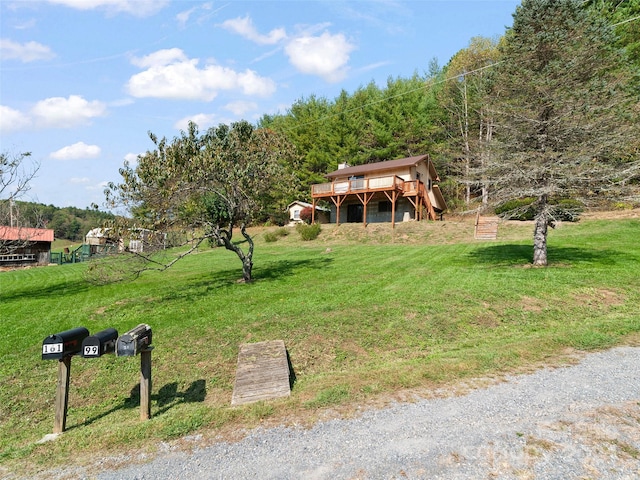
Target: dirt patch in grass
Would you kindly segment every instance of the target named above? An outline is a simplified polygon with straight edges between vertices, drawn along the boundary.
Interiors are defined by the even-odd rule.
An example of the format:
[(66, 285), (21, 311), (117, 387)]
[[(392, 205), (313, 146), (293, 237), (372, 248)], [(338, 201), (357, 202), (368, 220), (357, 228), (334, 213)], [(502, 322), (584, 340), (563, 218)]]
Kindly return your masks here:
[(523, 296), (520, 300), (520, 305), (523, 311), (527, 312), (538, 313), (542, 312), (544, 310), (544, 306), (543, 302), (539, 299), (527, 296)]
[(604, 289), (598, 289), (588, 292), (580, 292), (573, 295), (575, 301), (579, 304), (603, 308), (608, 307), (623, 305), (625, 301), (625, 296), (615, 291)]

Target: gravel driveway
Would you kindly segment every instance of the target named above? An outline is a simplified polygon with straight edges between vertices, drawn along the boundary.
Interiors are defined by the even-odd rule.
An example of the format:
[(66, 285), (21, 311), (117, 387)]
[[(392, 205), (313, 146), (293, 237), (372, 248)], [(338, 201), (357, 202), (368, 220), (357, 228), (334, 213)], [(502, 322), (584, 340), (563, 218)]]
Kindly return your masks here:
[(104, 480), (123, 479), (450, 479), (640, 479), (640, 347), (621, 347), (588, 355), (577, 365), (539, 371), (533, 374), (511, 377), (506, 381), (462, 396), (424, 400), (366, 412), (360, 418), (322, 422), (309, 429), (283, 428), (258, 429), (238, 443), (221, 443), (188, 453), (168, 448), (147, 464), (102, 473), (97, 478)]

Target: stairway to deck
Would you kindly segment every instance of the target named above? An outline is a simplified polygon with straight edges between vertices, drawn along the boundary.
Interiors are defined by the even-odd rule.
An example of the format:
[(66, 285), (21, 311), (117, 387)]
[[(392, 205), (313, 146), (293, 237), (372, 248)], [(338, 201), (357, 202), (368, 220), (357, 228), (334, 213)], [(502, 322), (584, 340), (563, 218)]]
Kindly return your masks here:
[(476, 218), (475, 227), (475, 239), (484, 240), (496, 240), (498, 231), (499, 217), (493, 216), (481, 216), (478, 214)]

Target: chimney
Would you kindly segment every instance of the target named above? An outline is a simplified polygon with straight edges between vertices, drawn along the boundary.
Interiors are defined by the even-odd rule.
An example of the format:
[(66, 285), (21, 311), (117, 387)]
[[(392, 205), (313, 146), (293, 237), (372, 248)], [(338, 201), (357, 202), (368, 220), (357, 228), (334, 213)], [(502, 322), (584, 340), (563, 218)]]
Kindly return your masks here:
[(338, 164), (338, 170), (341, 170), (349, 167), (351, 166), (347, 163), (346, 162)]

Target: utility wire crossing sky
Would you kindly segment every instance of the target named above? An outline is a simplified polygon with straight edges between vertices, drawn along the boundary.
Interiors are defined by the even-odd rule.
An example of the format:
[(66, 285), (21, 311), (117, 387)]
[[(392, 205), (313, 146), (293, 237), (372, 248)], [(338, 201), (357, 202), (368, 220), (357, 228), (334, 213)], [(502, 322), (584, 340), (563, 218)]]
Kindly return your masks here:
[(126, 160), (135, 163), (136, 156), (154, 147), (147, 132), (172, 139), (193, 120), (201, 129), (245, 119), (254, 123), (265, 114), (285, 113), (295, 101), (314, 95), (332, 100), (343, 90), (350, 94), (373, 81), (383, 88), (389, 78), (425, 75), (433, 58), (444, 65), (475, 36), (498, 38), (511, 24), (518, 1), (507, 0), (429, 1), (237, 1), (101, 0), (0, 1), (0, 152), (12, 154), (29, 151), (41, 167), (24, 200), (80, 208), (103, 203), (106, 183), (120, 180), (118, 170)]

